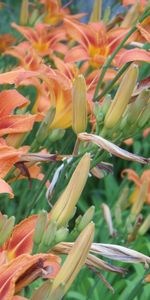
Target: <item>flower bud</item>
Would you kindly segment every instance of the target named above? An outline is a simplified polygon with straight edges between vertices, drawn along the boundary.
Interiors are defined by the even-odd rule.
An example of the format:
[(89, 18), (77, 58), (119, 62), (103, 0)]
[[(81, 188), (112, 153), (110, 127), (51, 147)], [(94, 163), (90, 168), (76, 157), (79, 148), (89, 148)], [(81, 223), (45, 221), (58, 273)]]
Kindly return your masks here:
[(15, 217), (13, 216), (9, 218), (4, 224), (0, 232), (0, 247), (8, 240), (11, 234), (14, 227), (15, 219)]
[(56, 231), (55, 239), (55, 243), (58, 243), (63, 241), (64, 242), (65, 241), (67, 237), (69, 232), (68, 228), (62, 227)]
[(33, 240), (36, 245), (40, 244), (41, 241), (44, 233), (47, 222), (47, 213), (46, 211), (42, 211), (39, 215), (38, 220), (37, 218), (37, 222), (36, 224), (34, 233)]
[(102, 3), (102, 0), (96, 0), (92, 1), (94, 2), (93, 6), (93, 10), (90, 18), (90, 22), (99, 22), (101, 18)]
[(73, 100), (72, 107), (72, 126), (75, 133), (77, 134), (86, 130), (87, 124), (87, 100), (86, 83), (84, 78), (83, 75), (79, 75), (75, 80), (73, 86), (73, 95), (72, 102)]
[(147, 125), (150, 119), (150, 104), (147, 105), (147, 106), (141, 114), (141, 115), (138, 121), (138, 127), (141, 128), (142, 128)]
[(77, 227), (78, 231), (81, 232), (92, 220), (94, 215), (95, 209), (94, 205), (93, 207), (92, 205), (85, 213), (81, 218), (81, 219), (78, 224)]
[(55, 221), (50, 221), (50, 222), (47, 227), (44, 233), (43, 238), (41, 244), (48, 249), (51, 245), (52, 242), (54, 241), (57, 227), (57, 225)]
[(20, 17), (20, 24), (22, 25), (26, 25), (28, 23), (29, 13), (29, 5), (28, 0), (22, 0), (21, 8)]
[(60, 270), (56, 276), (53, 282), (51, 294), (56, 289), (63, 283), (64, 283), (64, 294), (68, 290), (71, 285), (73, 281), (84, 264), (86, 260), (91, 244), (93, 240), (94, 234), (94, 225), (95, 224), (91, 223), (87, 225), (87, 226), (80, 234), (76, 241), (75, 242), (69, 254)]
[(47, 113), (38, 130), (36, 136), (36, 142), (37, 140), (38, 144), (41, 144), (45, 139), (48, 136), (49, 132), (49, 128), (54, 119), (56, 111), (56, 108), (53, 106), (51, 106)]
[(71, 217), (74, 211), (74, 209), (79, 198), (85, 185), (88, 176), (90, 165), (90, 156), (87, 152), (82, 158), (75, 170), (66, 188), (51, 210), (51, 220), (55, 220), (57, 222), (57, 226), (60, 227), (66, 225)]
[(150, 226), (150, 214), (149, 214), (144, 221), (140, 228), (138, 232), (140, 235), (143, 235), (149, 230)]
[(127, 126), (133, 125), (134, 122), (138, 122), (137, 121), (142, 111), (146, 107), (147, 103), (148, 100), (150, 96), (150, 92), (146, 89), (142, 91), (139, 95), (135, 101), (130, 104), (129, 103), (129, 107), (127, 115)]
[(55, 128), (57, 129), (52, 129), (49, 133), (48, 140), (51, 142), (55, 142), (63, 138), (64, 134), (65, 134), (65, 130), (61, 128)]
[(109, 129), (114, 127), (120, 120), (128, 104), (132, 94), (135, 87), (136, 81), (138, 77), (138, 69), (137, 65), (133, 64), (132, 64), (127, 71), (124, 76), (121, 82), (117, 92), (113, 101), (106, 115), (104, 122), (105, 127)]

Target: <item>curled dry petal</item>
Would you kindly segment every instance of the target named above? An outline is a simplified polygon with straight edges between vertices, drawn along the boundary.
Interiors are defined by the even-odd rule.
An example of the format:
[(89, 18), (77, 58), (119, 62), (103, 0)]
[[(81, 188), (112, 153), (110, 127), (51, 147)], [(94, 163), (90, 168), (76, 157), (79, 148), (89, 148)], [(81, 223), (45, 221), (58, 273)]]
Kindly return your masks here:
[(85, 132), (78, 134), (78, 136), (79, 140), (88, 142), (92, 142), (97, 145), (101, 148), (114, 155), (126, 160), (135, 161), (143, 164), (147, 164), (150, 162), (150, 158), (144, 158), (144, 157), (133, 154), (123, 149), (109, 141), (99, 136), (93, 134), (89, 134)]
[(26, 153), (28, 154), (23, 154), (21, 157), (20, 161), (33, 162), (41, 162), (45, 161), (43, 162), (54, 161), (59, 161), (65, 159), (63, 158), (68, 158), (71, 156), (67, 155), (61, 155), (45, 153)]
[(150, 257), (147, 256), (141, 253), (136, 251), (119, 245), (105, 244), (101, 244), (93, 243), (91, 248), (91, 252), (96, 253), (105, 257), (107, 257), (113, 260), (115, 260), (130, 263), (144, 263), (146, 267), (150, 262)]

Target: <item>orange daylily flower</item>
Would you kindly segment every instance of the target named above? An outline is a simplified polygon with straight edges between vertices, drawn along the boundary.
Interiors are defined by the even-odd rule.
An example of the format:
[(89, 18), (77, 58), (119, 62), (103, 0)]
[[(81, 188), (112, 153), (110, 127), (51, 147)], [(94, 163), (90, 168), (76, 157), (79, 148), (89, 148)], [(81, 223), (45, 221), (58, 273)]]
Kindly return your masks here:
[[(42, 69), (43, 69), (42, 59), (31, 45), (26, 41), (23, 42), (16, 46), (11, 47), (5, 51), (4, 55), (9, 55), (13, 56), (19, 60), (19, 65), (25, 69), (25, 70), (36, 71)], [(18, 67), (16, 70), (17, 73), (18, 69)]]
[(78, 19), (84, 16), (86, 14), (82, 13), (73, 15), (70, 15), (70, 12), (68, 8), (62, 7), (61, 2), (61, 0), (40, 0), (40, 1), (44, 6), (43, 15), (44, 13), (43, 19), (44, 23), (53, 25), (57, 25), (65, 19), (63, 18), (69, 18), (73, 20), (74, 19)]
[[(107, 32), (105, 26), (103, 22), (96, 23), (82, 24), (74, 23), (69, 20), (65, 20), (66, 27), (67, 33), (71, 36), (73, 40), (80, 44), (76, 46), (71, 48), (67, 53), (65, 57), (65, 61), (67, 62), (88, 61), (88, 65), (97, 68), (104, 64), (108, 56), (112, 54), (112, 53), (119, 44), (128, 32), (130, 30), (126, 28), (116, 28), (111, 30)], [(150, 62), (150, 54), (148, 51), (141, 49), (135, 48), (130, 50), (122, 49), (121, 50), (116, 57), (113, 62), (114, 65), (120, 66), (127, 62), (135, 60)]]
[(40, 277), (49, 278), (54, 278), (59, 270), (60, 260), (58, 256), (51, 254), (39, 254), (31, 255), (33, 244), (33, 236), (36, 223), (38, 215), (33, 215), (16, 225), (10, 237), (0, 249), (0, 263), (1, 261), (0, 272), (1, 275), (0, 280), (0, 300), (13, 299), (12, 297), (17, 293), (24, 287), (33, 281)]
[(49, 278), (54, 278), (58, 272), (59, 270), (59, 265), (60, 261), (59, 257), (56, 256), (52, 254), (38, 254), (31, 256), (32, 255), (23, 254), (8, 263), (1, 265), (0, 270), (1, 277), (0, 278), (0, 299), (3, 300), (11, 300), (14, 295), (19, 292), (26, 286), (38, 278), (44, 276), (44, 278), (48, 277)]
[(48, 56), (46, 55), (50, 56), (55, 52), (59, 52), (64, 54), (66, 52), (67, 48), (61, 41), (66, 40), (66, 36), (64, 30), (56, 29), (58, 28), (53, 28), (49, 25), (43, 24), (37, 24), (34, 29), (30, 27), (22, 26), (20, 26), (14, 23), (12, 23), (12, 27), (14, 28), (22, 34), (28, 41), (36, 51), (41, 57)]
[(131, 203), (134, 203), (139, 193), (141, 185), (146, 181), (148, 182), (148, 186), (147, 199), (147, 204), (150, 204), (150, 170), (145, 170), (140, 177), (138, 175), (134, 170), (130, 169), (126, 169), (122, 171), (121, 175), (123, 176), (127, 174), (127, 178), (135, 183), (135, 187), (134, 190), (131, 195), (130, 199)]
[(3, 53), (6, 49), (7, 51), (7, 48), (11, 46), (16, 40), (11, 34), (1, 34), (0, 37), (0, 53)]

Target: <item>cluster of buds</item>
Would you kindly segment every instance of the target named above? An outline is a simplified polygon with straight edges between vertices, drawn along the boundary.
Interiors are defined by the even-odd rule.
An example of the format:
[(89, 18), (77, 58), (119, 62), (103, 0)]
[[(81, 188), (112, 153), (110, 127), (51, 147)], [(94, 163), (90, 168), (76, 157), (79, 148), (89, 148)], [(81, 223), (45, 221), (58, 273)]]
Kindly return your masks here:
[(136, 85), (138, 78), (139, 73), (137, 64), (132, 64), (126, 72), (123, 77), (120, 84), (115, 96), (113, 100), (111, 100), (111, 96), (109, 95), (106, 96), (101, 106), (96, 103), (94, 112), (96, 116), (97, 122), (97, 134), (108, 138), (114, 141), (123, 140), (133, 136), (133, 134), (137, 133), (139, 129), (142, 130), (147, 124), (150, 118), (149, 108), (150, 100), (150, 92), (147, 88), (137, 89)]
[(34, 236), (33, 241), (34, 239), (34, 244), (33, 253), (40, 251), (41, 252), (46, 252), (56, 244), (62, 241), (74, 238), (73, 241), (77, 237), (82, 230), (90, 223), (93, 217), (94, 211), (94, 207), (90, 208), (85, 214), (84, 216), (80, 216), (77, 220), (74, 230), (69, 235), (68, 224), (69, 220), (74, 216), (75, 208), (85, 184), (89, 173), (90, 165), (90, 154), (85, 154), (80, 161), (75, 170), (66, 188), (62, 194), (53, 207), (49, 215), (44, 211), (39, 215), (35, 229)]

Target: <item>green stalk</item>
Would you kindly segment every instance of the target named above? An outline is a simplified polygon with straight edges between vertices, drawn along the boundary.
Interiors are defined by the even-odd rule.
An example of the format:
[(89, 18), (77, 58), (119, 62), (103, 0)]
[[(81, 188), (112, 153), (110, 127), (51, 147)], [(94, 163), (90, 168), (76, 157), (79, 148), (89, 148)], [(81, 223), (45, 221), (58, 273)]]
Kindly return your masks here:
[[(113, 55), (109, 56), (105, 63), (103, 67), (97, 84), (94, 95), (94, 99), (93, 99), (95, 102), (98, 95), (99, 89), (101, 88), (105, 74), (107, 70), (114, 58), (120, 50), (124, 46), (126, 42), (129, 38), (137, 29), (136, 25), (134, 25), (129, 31), (125, 37), (115, 50), (112, 54)], [(148, 8), (144, 15), (139, 19), (139, 23), (144, 22), (142, 21), (146, 18), (150, 15), (150, 8)]]

